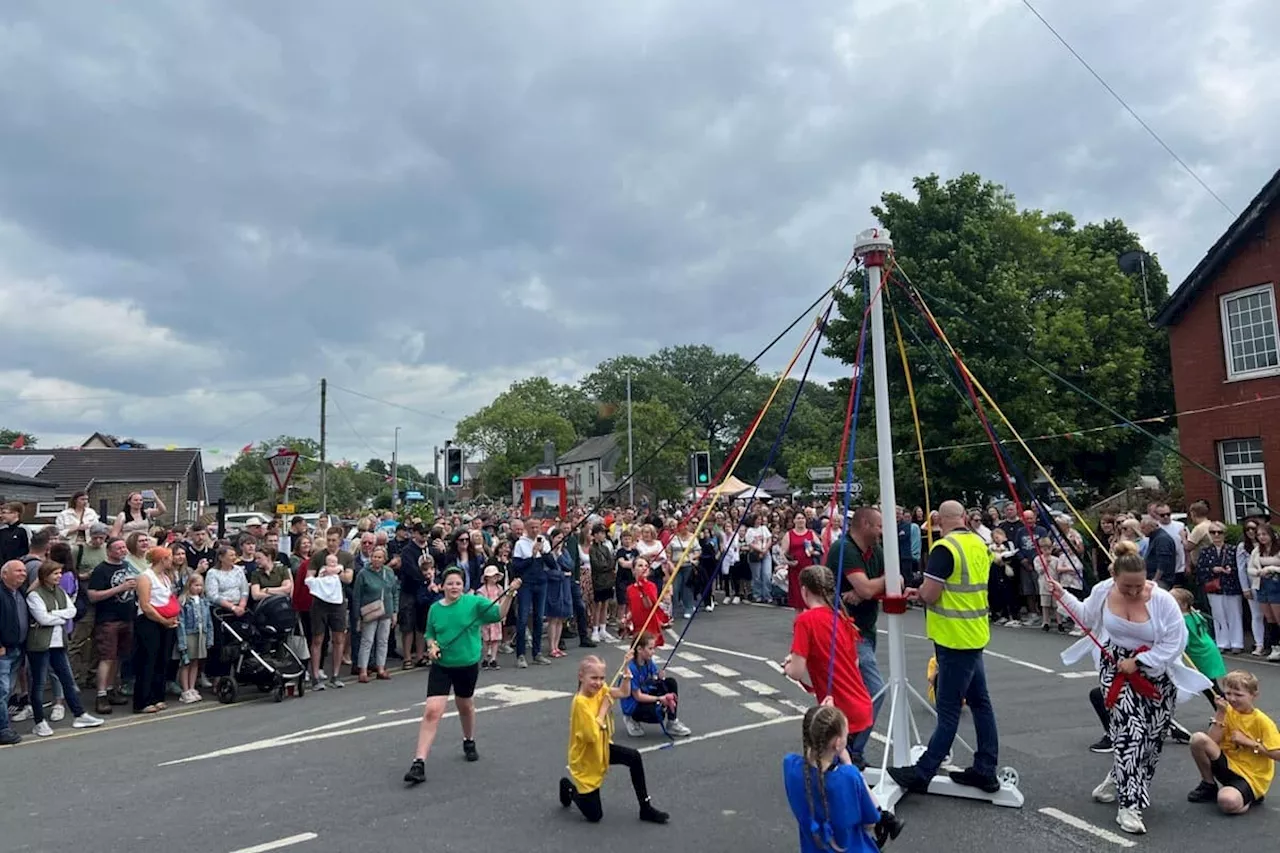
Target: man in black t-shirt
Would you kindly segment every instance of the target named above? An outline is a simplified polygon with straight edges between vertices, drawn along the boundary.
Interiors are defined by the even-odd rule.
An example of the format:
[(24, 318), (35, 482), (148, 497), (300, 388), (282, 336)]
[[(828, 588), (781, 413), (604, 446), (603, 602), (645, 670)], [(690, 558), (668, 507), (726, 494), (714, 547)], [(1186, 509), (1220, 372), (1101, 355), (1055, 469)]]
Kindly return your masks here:
[(124, 539), (116, 538), (107, 542), (107, 559), (92, 570), (88, 583), (88, 598), (95, 606), (94, 640), (98, 653), (96, 713), (111, 714), (113, 705), (125, 705), (127, 700), (117, 695), (114, 689), (119, 663), (132, 653), (133, 637), (133, 626), (137, 610), (135, 589), (137, 573), (126, 560), (127, 548)]

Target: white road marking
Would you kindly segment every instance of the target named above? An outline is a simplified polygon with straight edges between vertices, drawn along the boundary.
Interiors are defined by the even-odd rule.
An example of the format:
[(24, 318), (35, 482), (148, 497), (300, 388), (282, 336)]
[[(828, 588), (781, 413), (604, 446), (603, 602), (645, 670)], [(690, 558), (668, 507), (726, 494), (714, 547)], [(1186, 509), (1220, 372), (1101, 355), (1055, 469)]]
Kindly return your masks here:
[(809, 707), (789, 699), (782, 699), (784, 700), (779, 700), (781, 704), (786, 706), (803, 714), (808, 712)]
[(781, 674), (785, 673), (783, 667), (779, 662), (771, 660), (767, 660), (766, 662), (769, 667), (777, 672), (777, 673)]
[(307, 832), (254, 846), (237, 849), (231, 853), (264, 853), (315, 839), (319, 836), (313, 832)]
[(694, 670), (680, 666), (667, 666), (666, 671), (681, 678), (692, 679), (696, 679), (701, 678), (701, 674)]
[(733, 650), (686, 641), (681, 645), (698, 649), (761, 662), (769, 662), (770, 659), (761, 656)]
[(888, 737), (873, 730), (870, 736), (872, 740), (874, 740), (879, 743), (887, 745), (889, 741)]
[(655, 744), (637, 750), (642, 753), (648, 753), (671, 748), (682, 748), (692, 743), (729, 736), (740, 733), (784, 723), (793, 722), (803, 719), (803, 715), (795, 715), (776, 718), (692, 736), (674, 742)]
[(1135, 842), (1110, 831), (1094, 825), (1082, 819), (1054, 808), (1040, 808), (1039, 813), (1060, 821), (1074, 828), (1100, 839), (1124, 848), (1131, 848), (1137, 846)]
[(742, 686), (762, 696), (769, 696), (778, 694), (779, 692), (776, 688), (758, 681), (752, 680), (743, 680), (738, 682)]
[[(315, 728), (234, 746), (190, 757), (159, 763), (160, 767), (171, 766), (273, 748), (291, 746), (307, 742), (345, 736), (418, 723), (419, 719), (414, 717), (348, 728), (340, 728), (365, 719), (361, 717), (355, 719), (326, 724)], [(568, 698), (571, 693), (535, 689), (516, 685), (494, 684), (476, 689), (476, 697), (496, 699), (500, 704), (477, 708), (475, 713), (482, 713), (552, 700)], [(445, 713), (444, 718), (457, 717), (457, 711)]]
[(695, 653), (683, 652), (679, 652), (678, 655), (681, 659), (691, 662), (700, 663), (706, 660), (706, 658)]
[(772, 706), (762, 702), (751, 702), (747, 703), (743, 703), (743, 707), (753, 712), (770, 719), (777, 718), (783, 716), (783, 712)]
[(390, 709), (378, 712), (378, 716), (385, 716), (406, 713), (413, 709), (410, 708), (403, 709)]
[(1034, 670), (1046, 674), (1057, 674), (1055, 670), (1035, 664), (1031, 663), (1006, 655), (988, 650), (984, 650), (986, 655)]
[(740, 696), (738, 692), (727, 686), (716, 682), (705, 682), (700, 685), (718, 696), (726, 698)]
[(718, 664), (706, 664), (704, 668), (716, 675), (726, 678), (732, 678), (741, 674), (739, 672), (728, 667)]
[(1083, 679), (1096, 678), (1098, 677), (1098, 673), (1091, 671), (1082, 672), (1074, 671), (1069, 672), (1062, 672), (1058, 674), (1065, 679)]

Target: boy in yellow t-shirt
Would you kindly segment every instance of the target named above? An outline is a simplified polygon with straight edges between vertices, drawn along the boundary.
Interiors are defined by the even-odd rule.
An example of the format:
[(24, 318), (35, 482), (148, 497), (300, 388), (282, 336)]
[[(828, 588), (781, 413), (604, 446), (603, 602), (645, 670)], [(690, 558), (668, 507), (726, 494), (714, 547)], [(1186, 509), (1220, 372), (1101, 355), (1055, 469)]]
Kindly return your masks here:
[(1208, 731), (1194, 734), (1189, 747), (1201, 775), (1202, 782), (1187, 796), (1190, 802), (1216, 802), (1223, 814), (1236, 815), (1246, 813), (1252, 804), (1263, 800), (1275, 775), (1275, 763), (1280, 760), (1280, 734), (1275, 723), (1254, 705), (1259, 688), (1256, 676), (1245, 671), (1233, 671), (1224, 678), (1225, 698), (1216, 701), (1216, 712)]

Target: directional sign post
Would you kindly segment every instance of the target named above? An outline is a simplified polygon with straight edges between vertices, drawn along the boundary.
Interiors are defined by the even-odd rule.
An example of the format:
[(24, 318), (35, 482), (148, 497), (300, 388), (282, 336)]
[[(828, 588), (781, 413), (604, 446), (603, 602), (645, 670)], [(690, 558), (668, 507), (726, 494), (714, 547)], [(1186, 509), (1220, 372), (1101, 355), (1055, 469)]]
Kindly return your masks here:
[(282, 448), (277, 450), (275, 454), (267, 459), (270, 466), (272, 475), (279, 492), (284, 493), (293, 475), (299, 456), (298, 452)]
[(811, 481), (831, 481), (835, 479), (835, 470), (833, 466), (827, 466), (825, 467), (812, 467), (808, 469), (808, 475)]
[[(833, 483), (816, 483), (811, 487), (811, 492), (816, 495), (830, 495), (834, 493), (843, 494), (844, 488), (843, 484)], [(863, 486), (861, 482), (856, 481), (850, 484), (850, 492), (853, 497), (858, 497), (862, 494)]]

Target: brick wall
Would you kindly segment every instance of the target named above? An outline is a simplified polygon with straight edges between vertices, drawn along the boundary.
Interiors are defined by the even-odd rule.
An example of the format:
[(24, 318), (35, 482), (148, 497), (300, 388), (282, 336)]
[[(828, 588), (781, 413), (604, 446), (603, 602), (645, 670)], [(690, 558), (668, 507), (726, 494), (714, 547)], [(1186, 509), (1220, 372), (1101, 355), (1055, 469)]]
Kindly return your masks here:
[[(1219, 297), (1239, 290), (1267, 283), (1274, 285), (1273, 301), (1280, 306), (1280, 210), (1271, 211), (1257, 237), (1248, 241), (1211, 284), (1201, 291), (1170, 332), (1171, 359), (1177, 410), (1181, 412), (1280, 395), (1280, 375), (1228, 382)], [(1268, 471), (1268, 503), (1280, 502), (1280, 399), (1197, 414), (1185, 415), (1178, 418), (1179, 437), (1182, 453), (1219, 474), (1218, 442), (1225, 439), (1262, 437), (1264, 461)], [(1223, 488), (1214, 478), (1183, 462), (1185, 500), (1207, 499), (1214, 518), (1223, 518)]]
[(184, 484), (171, 482), (135, 482), (133, 483), (95, 483), (89, 490), (90, 506), (101, 513), (101, 501), (106, 500), (106, 518), (113, 519), (122, 509), (129, 494), (152, 488), (169, 511), (160, 519), (163, 524), (171, 524), (175, 521), (188, 521), (186, 510), (186, 499)]

